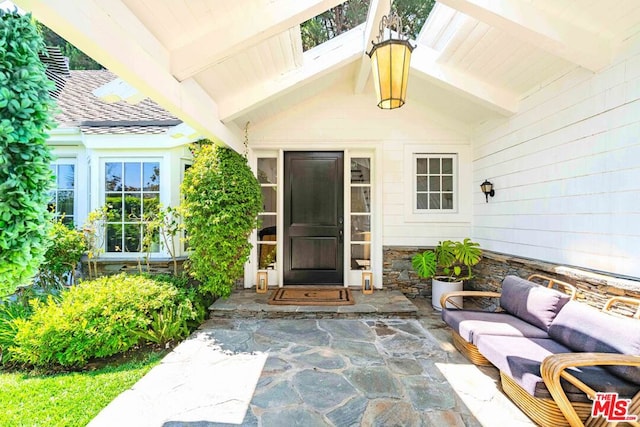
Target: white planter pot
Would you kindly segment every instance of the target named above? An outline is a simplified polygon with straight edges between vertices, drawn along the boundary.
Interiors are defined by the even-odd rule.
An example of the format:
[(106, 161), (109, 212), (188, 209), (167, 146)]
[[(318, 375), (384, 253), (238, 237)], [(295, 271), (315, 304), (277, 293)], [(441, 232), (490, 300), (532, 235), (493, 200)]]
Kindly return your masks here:
[[(435, 310), (439, 311), (443, 310), (440, 304), (440, 299), (442, 295), (454, 291), (459, 291), (463, 290), (463, 281), (451, 282), (443, 281), (433, 278), (432, 281), (432, 306)], [(461, 308), (463, 304), (462, 297), (456, 297), (452, 300)], [(449, 303), (447, 307), (454, 307)]]

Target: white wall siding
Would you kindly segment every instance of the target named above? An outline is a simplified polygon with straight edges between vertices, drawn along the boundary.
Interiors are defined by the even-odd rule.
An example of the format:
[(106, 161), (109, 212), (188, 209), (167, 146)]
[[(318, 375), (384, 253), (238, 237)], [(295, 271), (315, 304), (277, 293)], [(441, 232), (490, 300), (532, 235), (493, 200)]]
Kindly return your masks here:
[[(422, 108), (409, 100), (406, 105), (397, 110), (383, 111), (376, 107), (373, 94), (353, 95), (353, 88), (348, 85), (339, 85), (298, 105), (294, 108), (271, 119), (267, 122), (252, 123), (249, 128), (249, 144), (254, 149), (317, 150), (374, 149), (378, 152), (376, 159), (380, 163), (377, 168), (376, 185), (382, 185), (382, 245), (434, 245), (441, 239), (469, 237), (471, 230), (471, 200), (464, 200), (462, 204), (468, 204), (468, 214), (463, 222), (436, 221), (427, 217), (422, 221), (407, 221), (406, 195), (412, 190), (412, 182), (407, 182), (405, 170), (412, 167), (411, 162), (407, 162), (406, 146), (421, 147), (421, 152), (429, 152), (431, 147), (452, 147), (445, 152), (453, 152), (461, 148), (470, 149), (470, 141), (465, 132), (468, 128), (465, 124), (443, 118), (436, 113)], [(464, 193), (471, 197), (471, 173), (467, 179), (460, 183)], [(459, 166), (460, 170), (471, 171), (471, 155)]]
[[(473, 236), (486, 249), (558, 263), (605, 271), (640, 278), (640, 174), (640, 35), (626, 41), (624, 48), (610, 67), (596, 74), (577, 68), (549, 82), (523, 99), (518, 114), (507, 120), (488, 122), (482, 125), (473, 139), (474, 185), (479, 190), (475, 192)], [(486, 178), (493, 182), (496, 194), (487, 204), (477, 186)]]

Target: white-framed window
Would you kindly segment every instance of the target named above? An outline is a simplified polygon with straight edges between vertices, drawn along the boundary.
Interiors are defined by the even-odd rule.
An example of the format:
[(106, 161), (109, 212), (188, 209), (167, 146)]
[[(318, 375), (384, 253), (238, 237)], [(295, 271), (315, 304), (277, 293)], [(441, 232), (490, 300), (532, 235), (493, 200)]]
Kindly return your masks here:
[(433, 213), (452, 212), (457, 211), (457, 154), (436, 154), (422, 153), (420, 154), (414, 154), (413, 165), (413, 209), (415, 213), (435, 212)]
[(51, 197), (49, 204), (49, 209), (54, 215), (55, 219), (62, 218), (63, 223), (72, 226), (76, 225), (76, 163), (75, 159), (58, 159), (51, 164), (50, 167), (55, 177), (55, 184), (50, 193)]
[(351, 248), (350, 252), (351, 256), (350, 268), (353, 270), (371, 270), (371, 242), (372, 208), (372, 199), (371, 158), (367, 156), (359, 156), (350, 158), (350, 181), (349, 185), (350, 193), (350, 223), (351, 227), (350, 234)]
[[(144, 230), (143, 219), (157, 212), (160, 201), (161, 163), (160, 159), (133, 159), (124, 161), (114, 160), (105, 160), (104, 165), (104, 203), (109, 206), (110, 214), (106, 224), (105, 251), (111, 253), (131, 252), (135, 253), (146, 252), (143, 243)], [(151, 252), (159, 252), (159, 239), (157, 235), (155, 241), (151, 246)]]
[(257, 162), (257, 177), (261, 187), (263, 204), (262, 209), (258, 216), (259, 222), (259, 227), (257, 231), (257, 261), (258, 269), (276, 269), (277, 242), (277, 230), (278, 216), (277, 212), (278, 192), (278, 161), (277, 157), (258, 157)]

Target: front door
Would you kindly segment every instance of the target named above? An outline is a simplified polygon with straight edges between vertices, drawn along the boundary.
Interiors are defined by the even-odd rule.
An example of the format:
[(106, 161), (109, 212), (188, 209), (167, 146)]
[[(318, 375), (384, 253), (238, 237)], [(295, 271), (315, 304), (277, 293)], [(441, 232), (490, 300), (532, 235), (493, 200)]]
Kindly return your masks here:
[(343, 284), (344, 254), (344, 218), (343, 187), (344, 173), (343, 168), (344, 152), (286, 152), (284, 156), (284, 271), (283, 276), (284, 284)]

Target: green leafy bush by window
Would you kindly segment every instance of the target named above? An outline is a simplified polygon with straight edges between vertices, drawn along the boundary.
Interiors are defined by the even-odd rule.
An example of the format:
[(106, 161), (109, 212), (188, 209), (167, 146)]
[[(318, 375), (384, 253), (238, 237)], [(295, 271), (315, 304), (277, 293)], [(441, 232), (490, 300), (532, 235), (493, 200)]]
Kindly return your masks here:
[(181, 206), (189, 247), (192, 252), (187, 266), (191, 275), (202, 283), (201, 290), (220, 296), (229, 296), (235, 280), (242, 276), (244, 265), (250, 253), (251, 245), (248, 238), (257, 225), (257, 216), (261, 209), (262, 199), (260, 187), (245, 158), (231, 149), (208, 144), (195, 148), (193, 164), (186, 173), (182, 186), (184, 200)]
[(58, 289), (63, 287), (67, 282), (68, 277), (71, 277), (71, 283), (75, 283), (75, 270), (80, 260), (86, 249), (84, 234), (80, 231), (70, 228), (62, 222), (62, 218), (55, 221), (51, 230), (51, 238), (52, 244), (45, 254), (45, 259), (41, 267), (37, 277), (37, 281), (38, 285), (45, 289)]
[(50, 189), (53, 183), (53, 177), (50, 167), (52, 156), (46, 144), (47, 131), (53, 127), (51, 113), (55, 105), (48, 91), (55, 86), (46, 77), (44, 67), (37, 56), (44, 48), (42, 39), (32, 22), (31, 16), (0, 10), (0, 295), (12, 293), (18, 285), (27, 283), (36, 272), (43, 259), (49, 242), (47, 233), (51, 223), (51, 215), (47, 210)]
[[(29, 319), (16, 319), (14, 323), (17, 331), (10, 352), (14, 362), (44, 367), (59, 365), (70, 367), (81, 367), (91, 359), (108, 356), (125, 351), (146, 340), (145, 332), (156, 336), (161, 335), (158, 342), (185, 336), (189, 331), (182, 326), (196, 315), (192, 304), (181, 290), (169, 283), (142, 276), (121, 274), (116, 276), (108, 276), (85, 282), (64, 292), (59, 303), (51, 299), (33, 304), (33, 313)], [(167, 325), (155, 319), (168, 314), (167, 321), (172, 325)], [(182, 324), (175, 328), (174, 323)], [(154, 333), (153, 328), (160, 329)]]

